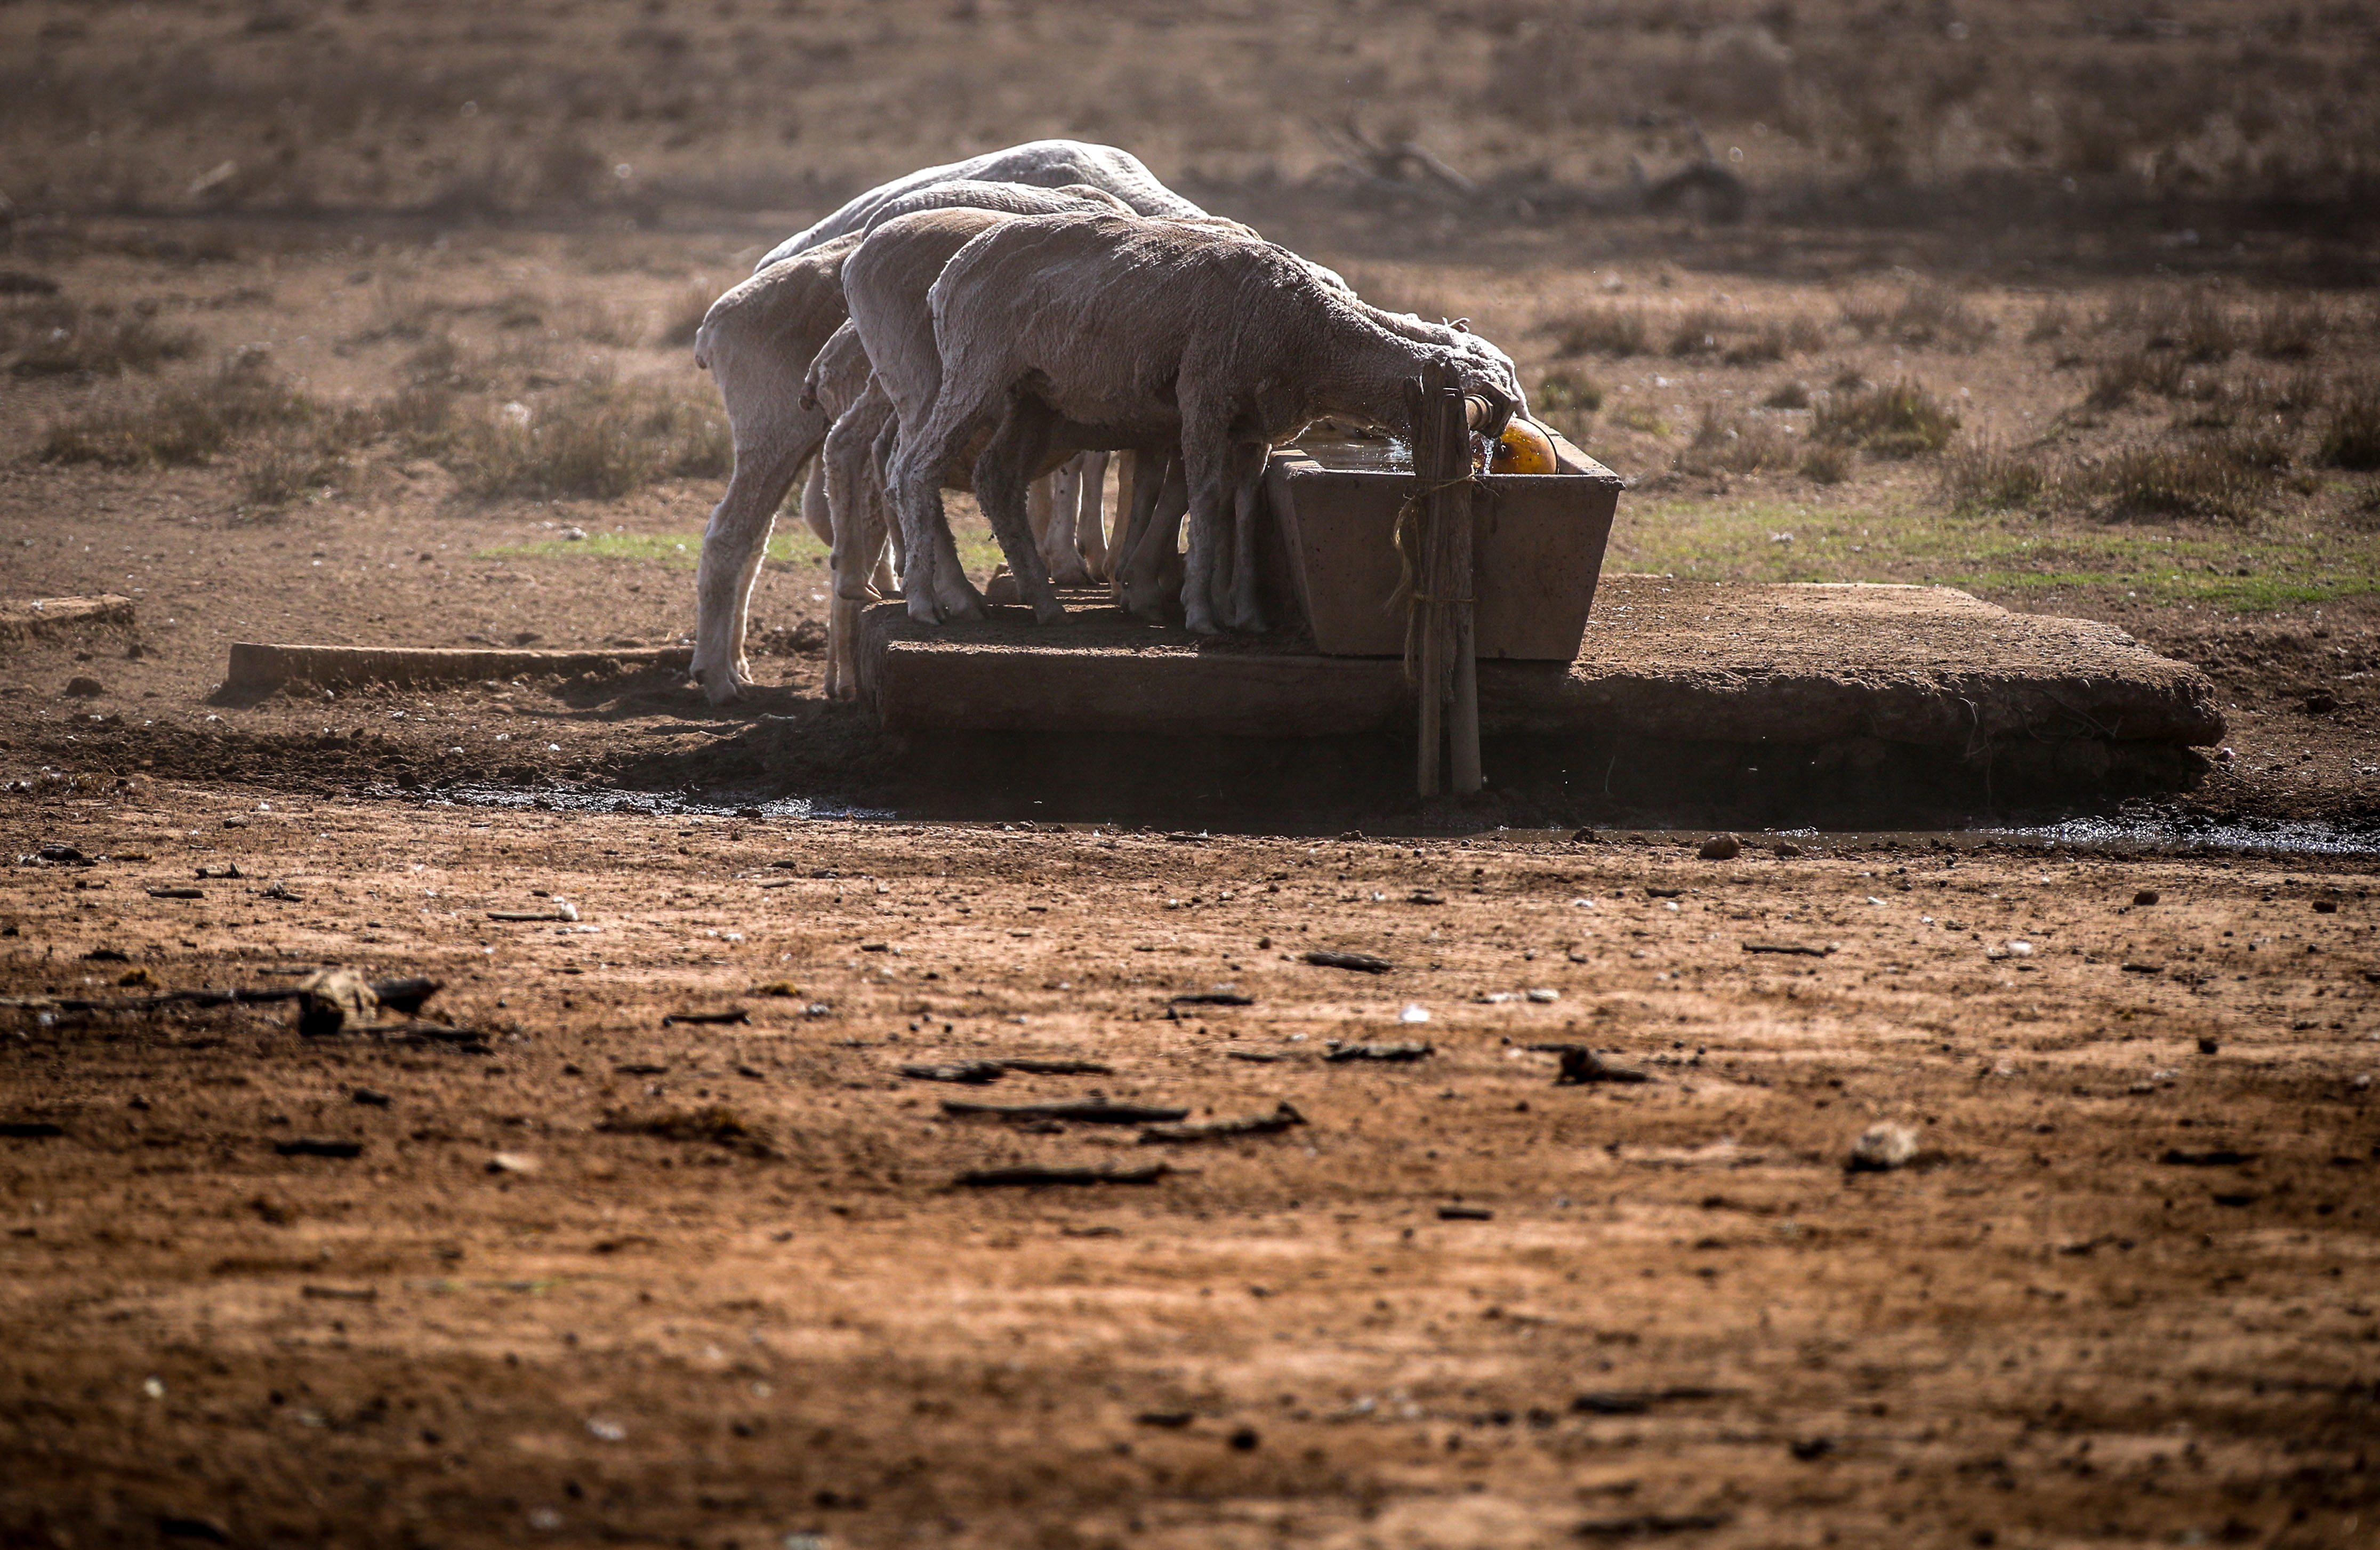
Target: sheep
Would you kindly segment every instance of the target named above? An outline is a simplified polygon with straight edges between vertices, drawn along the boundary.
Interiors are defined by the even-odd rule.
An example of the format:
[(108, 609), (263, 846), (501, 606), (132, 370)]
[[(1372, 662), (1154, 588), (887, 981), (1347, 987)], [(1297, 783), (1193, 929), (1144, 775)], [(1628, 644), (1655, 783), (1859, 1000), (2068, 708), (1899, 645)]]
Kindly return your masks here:
[(870, 189), (771, 250), (756, 266), (756, 271), (851, 233), (864, 231), (880, 208), (927, 188), (963, 181), (1055, 188), (1070, 185), (1089, 185), (1121, 198), (1132, 211), (1148, 216), (1197, 217), (1206, 212), (1165, 187), (1138, 159), (1119, 148), (1062, 139), (1026, 142), (949, 164), (924, 169)]
[[(845, 262), (847, 296), (880, 381), (900, 372), (937, 378), (927, 414), (895, 393), (903, 431), (887, 483), (914, 557), (919, 535), (937, 524), (942, 470), (972, 452), (975, 491), (1015, 572), (1020, 593), (1045, 624), (1063, 615), (1037, 550), (1023, 540), (1025, 481), (1052, 456), (1096, 447), (1180, 452), (1187, 488), (1192, 536), (1182, 597), (1189, 628), (1217, 635), (1214, 586), (1227, 501), (1236, 514), (1232, 593), (1224, 610), (1233, 628), (1259, 628), (1253, 547), (1261, 476), (1269, 449), (1323, 413), (1341, 413), (1408, 432), (1404, 385), (1432, 359), (1488, 405), (1491, 437), (1524, 401), (1511, 361), (1483, 341), (1415, 338), (1409, 323), (1331, 287), (1310, 264), (1281, 248), (1191, 223), (1098, 214), (1022, 217), (988, 226), (951, 258), (929, 290), (933, 349), (888, 333), (881, 345), (858, 303), (857, 276), (868, 245)], [(904, 586), (914, 615), (922, 599), (912, 579)]]
[[(821, 411), (801, 407), (802, 373), (844, 318), (840, 270), (860, 240), (855, 236), (837, 239), (768, 267), (726, 292), (710, 308), (695, 339), (695, 363), (714, 375), (730, 422), (735, 452), (731, 478), (705, 529), (697, 575), (697, 628), (691, 672), (714, 704), (735, 700), (751, 682), (745, 647), (747, 612), (774, 515), (805, 465), (812, 463), (830, 428)], [(825, 502), (806, 491), (802, 514), (823, 540), (832, 541)]]
[[(1130, 612), (1153, 620), (1163, 618), (1167, 598), (1178, 598), (1182, 576), (1176, 563), (1180, 524), (1185, 509), (1182, 501), (1171, 498), (1153, 509), (1154, 521), (1131, 527), (1120, 536), (1113, 568), (1115, 598)], [(1308, 262), (1308, 266), (1328, 288), (1343, 291), (1358, 309), (1378, 324), (1419, 343), (1436, 345), (1475, 356), (1483, 369), (1512, 375), (1517, 393), (1517, 374), (1512, 362), (1500, 349), (1469, 331), (1467, 320), (1433, 323), (1412, 314), (1391, 312), (1360, 300), (1336, 273)], [(1517, 396), (1515, 413), (1527, 414), (1525, 395)], [(1261, 623), (1250, 613), (1250, 624)]]
[[(729, 419), (736, 455), (730, 481), (706, 528), (697, 573), (697, 627), (691, 671), (713, 704), (738, 699), (751, 682), (745, 648), (747, 612), (774, 514), (806, 465), (811, 466), (801, 511), (822, 542), (833, 542), (821, 466), (815, 460), (832, 424), (820, 411), (800, 404), (802, 374), (846, 316), (841, 284), (842, 262), (862, 239), (856, 230), (769, 264), (714, 301), (696, 336), (695, 363), (715, 376)], [(1090, 184), (1050, 188), (970, 182), (907, 192), (900, 201), (912, 208), (976, 205), (1023, 214), (1122, 206), (1119, 198)]]

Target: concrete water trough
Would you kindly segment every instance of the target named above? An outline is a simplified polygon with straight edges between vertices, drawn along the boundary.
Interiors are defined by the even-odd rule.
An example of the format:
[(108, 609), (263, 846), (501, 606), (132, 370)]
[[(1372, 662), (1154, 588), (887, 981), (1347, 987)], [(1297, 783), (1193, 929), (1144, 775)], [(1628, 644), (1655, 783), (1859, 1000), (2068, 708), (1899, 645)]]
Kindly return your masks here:
[[(2226, 731), (2209, 680), (2106, 624), (2013, 612), (1949, 587), (1847, 584), (1755, 585), (1598, 574), (1620, 481), (1563, 442), (1560, 474), (1493, 480), (1479, 520), (1480, 700), (1483, 735), (1502, 745), (1488, 769), (1523, 760), (1592, 774), (1599, 799), (1638, 807), (1718, 799), (1783, 819), (1825, 805), (2089, 805), (2190, 785)], [(1284, 628), (1266, 636), (1206, 639), (1126, 617), (1100, 591), (1073, 593), (1063, 623), (1036, 627), (1024, 609), (997, 609), (982, 623), (921, 627), (891, 604), (862, 615), (858, 666), (862, 697), (887, 733), (1280, 740), (1410, 734), (1417, 698), (1404, 673), (1392, 527), (1413, 478), (1381, 463), (1354, 468), (1294, 449), (1275, 454), (1267, 484), (1274, 516), (1266, 592)]]

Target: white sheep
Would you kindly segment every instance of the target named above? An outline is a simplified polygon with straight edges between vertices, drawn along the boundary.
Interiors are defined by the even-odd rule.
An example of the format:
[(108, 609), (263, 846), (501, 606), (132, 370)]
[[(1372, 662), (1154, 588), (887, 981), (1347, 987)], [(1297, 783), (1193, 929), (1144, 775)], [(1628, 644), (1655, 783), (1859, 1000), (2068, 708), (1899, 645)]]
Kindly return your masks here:
[(928, 414), (894, 394), (903, 430), (888, 482), (913, 557), (905, 587), (913, 614), (926, 602), (916, 584), (919, 536), (939, 527), (942, 473), (955, 460), (971, 459), (977, 497), (1002, 542), (1022, 595), (1044, 623), (1063, 615), (1025, 519), (1026, 481), (1050, 462), (1088, 448), (1180, 449), (1192, 527), (1182, 603), (1191, 630), (1220, 634), (1214, 586), (1226, 511), (1235, 514), (1232, 587), (1222, 611), (1233, 628), (1262, 628), (1255, 596), (1255, 520), (1265, 461), (1272, 447), (1318, 417), (1333, 412), (1408, 431), (1404, 384), (1438, 359), (1454, 381), (1489, 403), (1492, 433), (1523, 401), (1510, 359), (1467, 333), (1455, 339), (1415, 337), (1412, 321), (1361, 303), (1288, 250), (1196, 223), (1081, 213), (1018, 218), (986, 227), (950, 260), (930, 289), (932, 351), (891, 330), (880, 344), (858, 299), (859, 252), (845, 263), (846, 296), (880, 380), (905, 372), (936, 379)]
[(1024, 143), (944, 165), (923, 169), (865, 192), (771, 251), (755, 267), (759, 269), (850, 233), (865, 231), (879, 210), (928, 187), (963, 182), (1016, 185), (1050, 188), (1080, 184), (1099, 188), (1121, 199), (1131, 211), (1146, 215), (1194, 218), (1206, 212), (1162, 184), (1138, 159), (1119, 148), (1065, 139), (1050, 139)]
[[(817, 354), (846, 317), (841, 282), (843, 261), (861, 239), (856, 230), (771, 261), (713, 302), (696, 337), (695, 358), (717, 381), (733, 433), (735, 464), (726, 490), (710, 516), (698, 565), (696, 644), (690, 669), (714, 704), (736, 700), (752, 681), (745, 647), (749, 603), (775, 514), (806, 465), (811, 468), (802, 504), (803, 515), (823, 542), (833, 542), (821, 465), (815, 462), (832, 423), (820, 409), (801, 404), (802, 379)], [(1124, 206), (1120, 198), (1090, 184), (1060, 188), (966, 182), (906, 190), (897, 201), (910, 209), (971, 205), (1026, 214)]]

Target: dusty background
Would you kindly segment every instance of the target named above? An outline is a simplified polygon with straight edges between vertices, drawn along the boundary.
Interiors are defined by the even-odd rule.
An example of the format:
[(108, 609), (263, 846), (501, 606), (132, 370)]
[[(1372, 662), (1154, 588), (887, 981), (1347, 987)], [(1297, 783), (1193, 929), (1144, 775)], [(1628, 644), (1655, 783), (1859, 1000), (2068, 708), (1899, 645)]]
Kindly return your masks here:
[[(2158, 820), (2368, 836), (2380, 801), (2373, 672), (2380, 556), (2371, 16), (2349, 6), (1815, 4), (1394, 6), (166, 5), (0, 8), (0, 596), (130, 595), (135, 627), (0, 640), (0, 1539), (9, 1543), (1354, 1545), (2370, 1543), (2376, 1385), (2372, 866), (2363, 855), (2137, 854), (1823, 836), (1702, 864), (1677, 834), (1574, 843), (1570, 827), (1686, 823), (1516, 789), (1466, 809), (1265, 797), (1379, 752), (1122, 769), (1112, 807), (1047, 814), (1029, 763), (882, 746), (855, 712), (820, 700), (823, 556), (788, 518), (759, 593), (766, 694), (724, 713), (665, 676), (238, 701), (215, 693), (231, 640), (662, 645), (691, 628), (691, 560), (730, 449), (686, 343), (702, 307), (771, 244), (876, 177), (1042, 134), (1124, 143), (1191, 195), (1341, 269), (1375, 299), (1470, 319), (1516, 355), (1540, 409), (1629, 478), (1612, 564), (1711, 578), (1946, 580), (2012, 606), (2111, 619), (2215, 676), (2233, 753)], [(286, 984), (318, 962), (444, 978), (429, 1009), (480, 1040), (301, 1039), (280, 1004), (87, 1012), (60, 1000)], [(1092, 1092), (1228, 1118), (1294, 1105), (1305, 1127), (1195, 1145), (941, 1117), (943, 1097), (1012, 1103)], [(965, 1169), (1160, 1160), (1179, 1170), (1148, 1186), (960, 1190)], [(1002, 1055), (1096, 1060), (1113, 1072), (951, 1087), (899, 1069)], [(1543, 1042), (1589, 1044), (1657, 1080), (1559, 1088)], [(1876, 1120), (1919, 1132), (1910, 1169), (1847, 1175), (1852, 1140)], [(1327, 1039), (1430, 1042), (1415, 1063), (1325, 1062)], [(1309, 946), (1382, 953), (1382, 978), (1305, 965)], [(561, 896), (576, 925), (491, 922)], [(664, 1014), (737, 1008), (749, 1023), (661, 1026)], [(1170, 1004), (1226, 984), (1253, 1005)]]

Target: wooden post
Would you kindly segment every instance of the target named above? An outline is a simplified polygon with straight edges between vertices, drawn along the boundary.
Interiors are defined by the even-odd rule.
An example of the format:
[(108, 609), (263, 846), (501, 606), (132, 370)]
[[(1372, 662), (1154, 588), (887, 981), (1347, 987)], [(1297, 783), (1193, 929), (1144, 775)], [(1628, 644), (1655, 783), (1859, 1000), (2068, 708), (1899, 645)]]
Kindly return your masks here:
[(1468, 406), (1441, 364), (1432, 362), (1420, 381), (1409, 387), (1416, 478), (1424, 491), (1419, 534), (1416, 589), (1422, 596), (1417, 788), (1423, 797), (1438, 795), (1444, 787), (1441, 758), (1451, 737), (1451, 782), (1457, 794), (1471, 794), (1481, 789), (1473, 606), (1473, 520)]
[[(1419, 626), (1417, 791), (1424, 800), (1438, 795), (1442, 788), (1440, 757), (1443, 745), (1444, 658), (1438, 625), (1440, 615), (1435, 587), (1439, 547), (1436, 500), (1423, 494), (1412, 562)], [(1439, 477), (1440, 457), (1438, 427), (1439, 369), (1433, 362), (1423, 378), (1407, 386), (1416, 488), (1427, 492)]]

